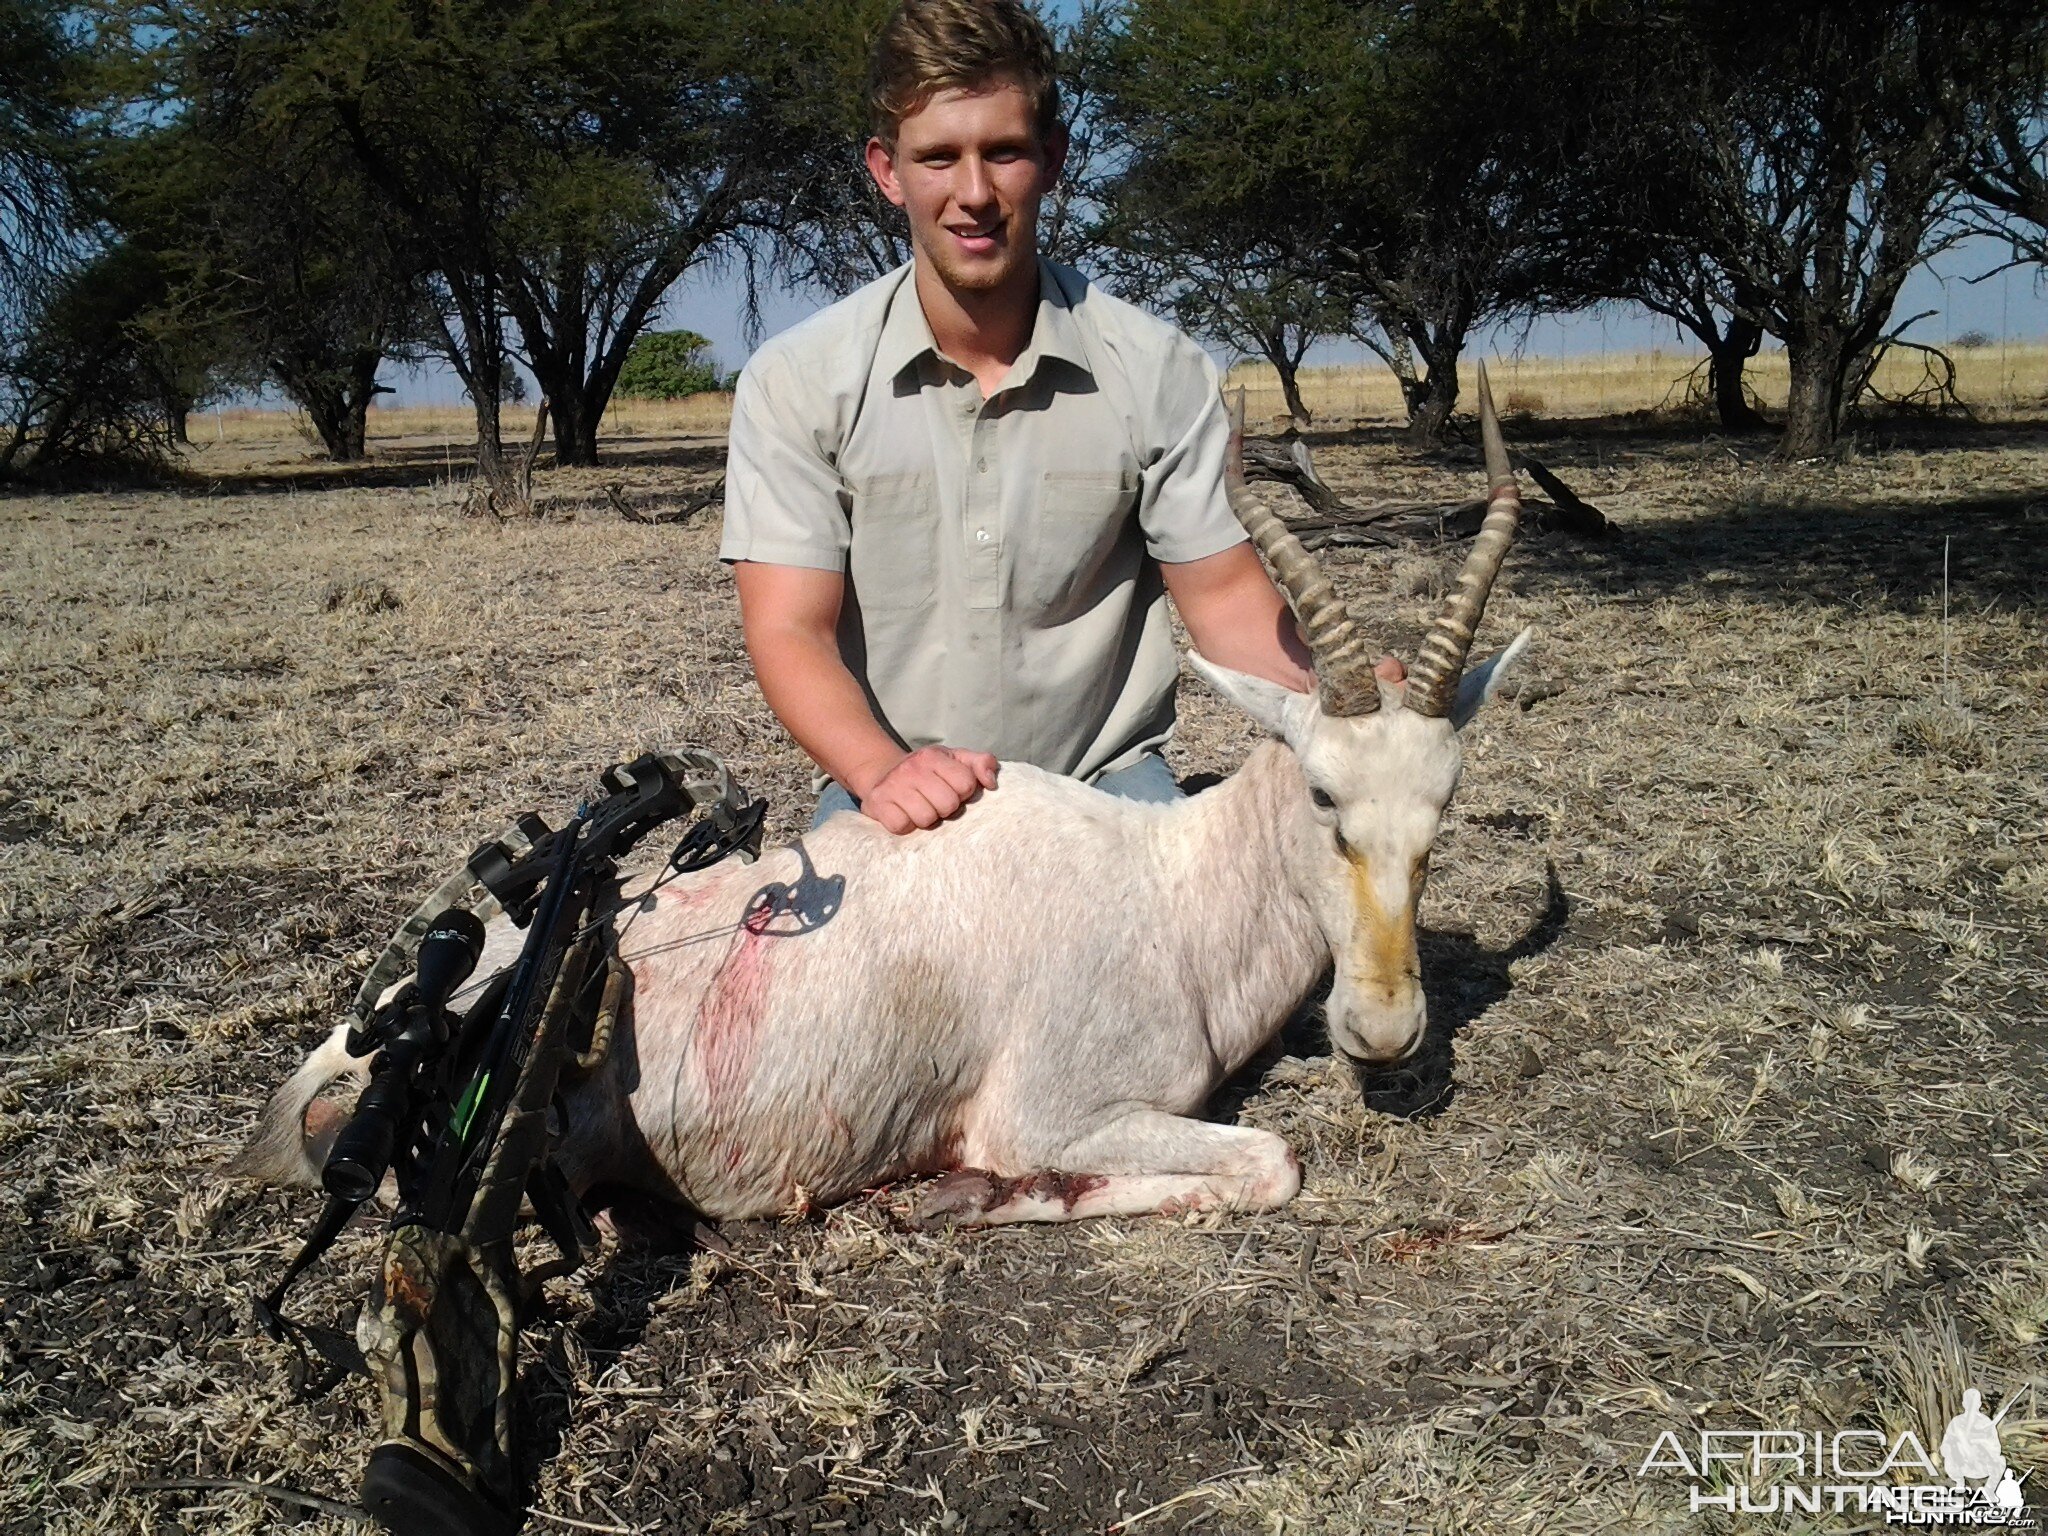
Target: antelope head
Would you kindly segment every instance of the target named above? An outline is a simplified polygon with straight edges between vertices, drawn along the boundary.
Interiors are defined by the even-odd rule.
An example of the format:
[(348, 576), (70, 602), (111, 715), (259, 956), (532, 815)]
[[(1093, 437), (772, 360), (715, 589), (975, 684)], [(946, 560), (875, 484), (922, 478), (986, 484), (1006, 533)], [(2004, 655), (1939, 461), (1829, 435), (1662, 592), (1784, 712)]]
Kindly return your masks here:
[(1190, 657), (1203, 677), (1294, 751), (1306, 784), (1281, 833), (1285, 863), (1332, 949), (1335, 976), (1325, 1012), (1333, 1045), (1356, 1066), (1399, 1061), (1419, 1048), (1427, 1020), (1416, 945), (1416, 918), (1433, 842), (1463, 766), (1457, 732), (1484, 704), (1528, 639), (1526, 630), (1503, 652), (1467, 673), (1464, 666), (1480, 616), (1520, 516), (1521, 505), (1482, 365), (1477, 397), (1491, 495), (1484, 523), (1462, 571), (1401, 685), (1374, 676), (1375, 651), (1312, 557), (1278, 518), (1248, 493), (1241, 472), (1242, 396), (1234, 404), (1226, 486), (1233, 509), (1274, 571), (1315, 658), (1319, 689), (1310, 695)]

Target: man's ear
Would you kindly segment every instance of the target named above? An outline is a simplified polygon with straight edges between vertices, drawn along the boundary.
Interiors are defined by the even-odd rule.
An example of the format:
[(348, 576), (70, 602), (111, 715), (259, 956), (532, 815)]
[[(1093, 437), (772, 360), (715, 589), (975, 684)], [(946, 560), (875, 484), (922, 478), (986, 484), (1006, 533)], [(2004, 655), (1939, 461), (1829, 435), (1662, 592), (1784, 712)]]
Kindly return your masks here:
[(1046, 135), (1043, 143), (1046, 182), (1049, 187), (1057, 183), (1063, 171), (1070, 148), (1070, 134), (1066, 124), (1056, 124)]
[(890, 203), (901, 208), (905, 200), (895, 171), (893, 151), (878, 137), (872, 137), (867, 141), (864, 151), (865, 162), (875, 183)]
[(1191, 649), (1186, 656), (1193, 669), (1218, 693), (1243, 711), (1270, 734), (1296, 746), (1304, 739), (1316, 706), (1315, 695), (1298, 692), (1268, 680), (1215, 665)]
[(1450, 716), (1454, 729), (1461, 730), (1504, 682), (1506, 670), (1520, 658), (1532, 634), (1531, 628), (1524, 628), (1504, 650), (1465, 673), (1460, 682)]

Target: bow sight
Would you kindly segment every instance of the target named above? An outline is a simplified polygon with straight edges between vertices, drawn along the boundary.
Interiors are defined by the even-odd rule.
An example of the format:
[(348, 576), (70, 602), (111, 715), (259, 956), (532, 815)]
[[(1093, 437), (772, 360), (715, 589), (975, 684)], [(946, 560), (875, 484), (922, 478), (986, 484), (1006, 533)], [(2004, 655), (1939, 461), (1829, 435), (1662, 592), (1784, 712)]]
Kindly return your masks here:
[[(333, 1142), (321, 1174), (328, 1204), (279, 1283), (256, 1303), (259, 1320), (275, 1338), (309, 1332), (282, 1317), (283, 1296), (390, 1174), (399, 1194), (384, 1255), (357, 1327), (364, 1365), (379, 1390), (383, 1434), (364, 1475), (363, 1506), (392, 1532), (503, 1536), (519, 1526), (513, 1423), (518, 1322), (541, 1277), (523, 1290), (511, 1243), (524, 1200), (562, 1254), (551, 1275), (575, 1270), (594, 1244), (590, 1223), (553, 1158), (550, 1113), (562, 1074), (600, 1065), (629, 982), (610, 922), (618, 859), (657, 826), (695, 809), (703, 815), (673, 851), (665, 879), (758, 851), (765, 801), (749, 800), (709, 753), (646, 755), (603, 772), (601, 790), (556, 831), (533, 813), (484, 846), (401, 927), (359, 991), (348, 1053), (376, 1058), (353, 1114)], [(460, 1018), (451, 1010), (485, 948), (485, 920), (501, 911), (527, 934), (515, 963), (489, 977)]]

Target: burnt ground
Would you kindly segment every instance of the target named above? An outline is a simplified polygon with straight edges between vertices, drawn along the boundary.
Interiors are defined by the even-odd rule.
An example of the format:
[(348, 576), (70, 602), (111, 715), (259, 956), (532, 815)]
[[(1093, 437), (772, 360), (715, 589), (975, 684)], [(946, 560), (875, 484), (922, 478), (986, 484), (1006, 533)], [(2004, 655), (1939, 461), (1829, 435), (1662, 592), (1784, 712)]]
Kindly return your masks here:
[[(1676, 425), (1632, 422), (1526, 424), (1521, 438), (1618, 524), (1604, 544), (1537, 536), (1518, 545), (1486, 621), (1492, 644), (1535, 624), (1532, 669), (1475, 724), (1423, 914), (1434, 1042), (1415, 1072), (1359, 1086), (1328, 1057), (1311, 1009), (1218, 1100), (1217, 1112), (1286, 1134), (1307, 1170), (1302, 1197), (1274, 1215), (962, 1233), (909, 1228), (901, 1189), (829, 1213), (726, 1227), (712, 1248), (673, 1259), (621, 1252), (549, 1292), (549, 1315), (527, 1334), (534, 1531), (1750, 1530), (1756, 1519), (1687, 1515), (1684, 1478), (1637, 1471), (1660, 1432), (1786, 1424), (1938, 1434), (1967, 1382), (2001, 1405), (2007, 1456), (2043, 1468), (2048, 1304), (2048, 944), (2048, 430), (2025, 421), (1898, 433), (1840, 464), (1785, 466)], [(558, 810), (598, 766), (655, 745), (709, 746), (772, 798), (784, 833), (808, 810), (804, 766), (753, 693), (710, 525), (631, 526), (604, 509), (604, 480), (658, 509), (717, 471), (716, 441), (636, 444), (630, 463), (543, 477), (547, 520), (503, 525), (463, 517), (461, 492), (400, 443), (358, 475), (312, 467), (289, 442), (257, 447), (177, 488), (0, 499), (0, 1529), (23, 1532), (342, 1530), (296, 1497), (350, 1499), (370, 1424), (362, 1382), (307, 1396), (315, 1372), (254, 1331), (246, 1297), (279, 1271), (313, 1202), (220, 1176), (265, 1093), (333, 1022), (390, 926), (480, 838), (526, 807)], [(1333, 553), (1332, 574), (1388, 645), (1409, 649), (1459, 552)], [(1371, 429), (1317, 435), (1318, 464), (1339, 491), (1454, 502), (1477, 481), (1468, 454), (1419, 464)], [(1252, 731), (1191, 683), (1175, 761), (1185, 775), (1229, 771)], [(375, 1243), (347, 1238), (297, 1308), (347, 1328)]]

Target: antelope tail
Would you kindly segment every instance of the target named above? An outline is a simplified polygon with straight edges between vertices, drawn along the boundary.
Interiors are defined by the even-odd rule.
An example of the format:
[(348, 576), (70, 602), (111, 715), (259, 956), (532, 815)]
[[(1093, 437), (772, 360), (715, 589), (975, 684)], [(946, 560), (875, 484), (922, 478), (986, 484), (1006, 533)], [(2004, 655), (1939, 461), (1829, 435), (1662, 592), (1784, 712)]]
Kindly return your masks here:
[[(272, 1095), (260, 1115), (249, 1141), (223, 1170), (230, 1175), (285, 1186), (317, 1186), (326, 1155), (347, 1116), (341, 1105), (314, 1106), (325, 1088), (340, 1078), (352, 1079), (360, 1085), (368, 1080), (371, 1058), (350, 1058), (346, 1049), (347, 1025), (340, 1025)], [(315, 1110), (315, 1124), (308, 1124), (308, 1110)]]

